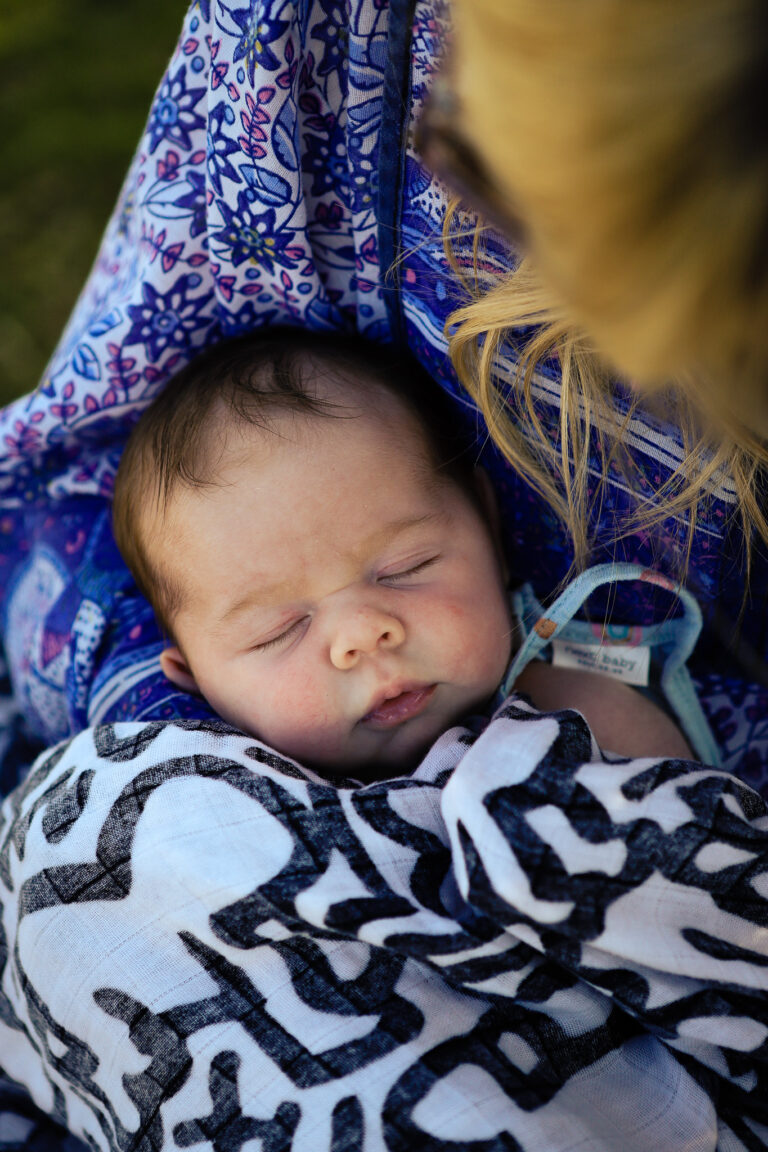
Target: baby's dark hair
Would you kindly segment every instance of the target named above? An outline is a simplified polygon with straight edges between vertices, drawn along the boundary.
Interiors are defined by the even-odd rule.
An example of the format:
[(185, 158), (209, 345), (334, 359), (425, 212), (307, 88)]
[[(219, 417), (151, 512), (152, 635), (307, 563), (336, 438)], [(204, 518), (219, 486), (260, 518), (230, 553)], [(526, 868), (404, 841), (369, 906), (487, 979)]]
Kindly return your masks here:
[(311, 381), (331, 377), (363, 390), (373, 385), (396, 397), (416, 419), (423, 433), (427, 460), (437, 474), (445, 475), (473, 495), (472, 470), (474, 459), (472, 440), (447, 395), (412, 357), (389, 346), (376, 345), (355, 334), (311, 332), (300, 328), (275, 327), (211, 347), (173, 377), (140, 417), (127, 442), (116, 476), (113, 506), (113, 530), (118, 547), (139, 588), (153, 606), (160, 625), (169, 634), (183, 594), (181, 583), (152, 560), (148, 512), (153, 511), (161, 518), (176, 487), (201, 488), (215, 482), (214, 424), (217, 417), (270, 430), (274, 419), (287, 413), (322, 418), (346, 418), (351, 409), (313, 390)]

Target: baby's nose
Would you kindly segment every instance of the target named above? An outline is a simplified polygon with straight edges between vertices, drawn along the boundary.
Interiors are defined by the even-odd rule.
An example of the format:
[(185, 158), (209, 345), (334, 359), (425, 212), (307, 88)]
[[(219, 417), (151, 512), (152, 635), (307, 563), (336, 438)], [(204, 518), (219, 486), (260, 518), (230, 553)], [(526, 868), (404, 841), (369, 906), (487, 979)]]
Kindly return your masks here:
[(369, 608), (352, 611), (340, 620), (331, 641), (330, 656), (332, 664), (340, 670), (350, 669), (356, 665), (362, 656), (370, 655), (381, 649), (395, 649), (403, 643), (405, 638), (405, 630), (399, 619), (385, 612)]

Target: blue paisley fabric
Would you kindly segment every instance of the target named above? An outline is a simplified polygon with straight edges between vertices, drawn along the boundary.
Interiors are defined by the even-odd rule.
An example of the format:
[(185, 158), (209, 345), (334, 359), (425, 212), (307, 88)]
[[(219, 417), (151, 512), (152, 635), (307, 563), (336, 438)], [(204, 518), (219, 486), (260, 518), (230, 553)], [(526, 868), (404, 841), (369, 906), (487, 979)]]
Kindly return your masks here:
[[(478, 455), (496, 482), (514, 584), (529, 581), (544, 604), (567, 574), (572, 558), (568, 539), (551, 511), (493, 450), (449, 367), (443, 328), (451, 309), (465, 298), (442, 248), (445, 191), (424, 170), (410, 145), (411, 131), (443, 52), (450, 22), (444, 0), (250, 0), (245, 4), (198, 0), (190, 10), (89, 281), (38, 391), (0, 411), (0, 616), (17, 703), (30, 729), (45, 746), (101, 722), (207, 717), (202, 703), (171, 688), (159, 671), (161, 641), (152, 613), (129, 579), (112, 542), (107, 498), (128, 425), (170, 375), (205, 345), (249, 329), (277, 322), (340, 330), (357, 329), (376, 341), (404, 342), (455, 399), (457, 416), (478, 432)], [(715, 603), (728, 620), (743, 614), (743, 631), (759, 653), (768, 649), (768, 562), (759, 550), (754, 556), (752, 591), (744, 600), (743, 552), (733, 487), (724, 479), (697, 516), (687, 577), (706, 617)], [(756, 788), (768, 791), (768, 690), (748, 680), (713, 644), (702, 643), (693, 664), (701, 699), (728, 768)], [(628, 561), (675, 576), (686, 527), (671, 519), (653, 534), (635, 532), (616, 542), (616, 529), (635, 505), (618, 469), (597, 501), (592, 562)], [(628, 428), (641, 498), (653, 502), (684, 456), (676, 430), (638, 416)], [(592, 617), (630, 626), (666, 618), (668, 600), (621, 589), (591, 602)], [(558, 436), (557, 366), (548, 363), (536, 377), (540, 420)], [(509, 267), (515, 257), (490, 235), (480, 269), (490, 276)], [(469, 241), (455, 255), (469, 271), (472, 260)], [(513, 372), (516, 352), (512, 343), (500, 374)]]
[[(681, 762), (605, 762), (577, 713), (539, 716), (513, 697), (482, 734), (453, 729), (411, 777), (374, 785), (325, 782), (221, 724), (200, 701), (172, 689), (159, 672), (159, 630), (116, 554), (108, 519), (112, 477), (130, 424), (168, 377), (202, 347), (263, 324), (292, 323), (405, 343), (454, 398), (498, 490), (513, 573), (545, 603), (571, 566), (569, 543), (552, 513), (491, 448), (447, 361), (444, 321), (464, 295), (441, 247), (446, 193), (422, 168), (409, 136), (446, 42), (449, 12), (439, 0), (197, 0), (190, 9), (91, 276), (39, 389), (0, 412), (0, 611), (11, 688), (2, 702), (0, 868), (0, 1149), (179, 1149), (352, 1150), (749, 1150), (767, 1147), (768, 818), (757, 790), (768, 794), (768, 695), (705, 640), (692, 667), (702, 702), (732, 776)], [(734, 488), (724, 479), (697, 517), (689, 578), (706, 618), (713, 605), (743, 625), (757, 651), (767, 650), (766, 558), (754, 557), (752, 596), (745, 602)], [(670, 519), (657, 533), (614, 537), (633, 500), (618, 470), (596, 506), (594, 563), (618, 558), (675, 575), (685, 527)], [(677, 432), (639, 415), (627, 429), (642, 497), (653, 502), (683, 457)], [(610, 594), (611, 619), (626, 627), (665, 618), (669, 600), (635, 587)], [(542, 423), (558, 432), (557, 365), (545, 364), (535, 382)], [(509, 267), (515, 256), (491, 235), (481, 258), (489, 277)], [(500, 374), (513, 373), (517, 348), (511, 340)], [(596, 599), (593, 616), (608, 616), (608, 601)]]

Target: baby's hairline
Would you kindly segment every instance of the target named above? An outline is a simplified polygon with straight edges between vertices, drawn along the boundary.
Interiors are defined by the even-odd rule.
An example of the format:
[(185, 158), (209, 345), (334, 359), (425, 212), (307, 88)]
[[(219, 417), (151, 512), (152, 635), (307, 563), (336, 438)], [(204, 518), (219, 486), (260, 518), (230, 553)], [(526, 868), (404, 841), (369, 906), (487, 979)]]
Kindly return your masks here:
[(150, 601), (163, 628), (170, 634), (182, 590), (170, 572), (160, 572), (154, 527), (161, 526), (177, 494), (185, 490), (203, 492), (215, 484), (222, 453), (217, 454), (217, 431), (224, 429), (229, 442), (238, 431), (276, 436), (289, 418), (296, 426), (320, 426), (320, 420), (352, 419), (378, 409), (384, 419), (391, 404), (411, 423), (422, 449), (425, 480), (451, 481), (472, 495), (467, 439), (458, 427), (456, 414), (442, 390), (411, 357), (353, 336), (276, 328), (215, 346), (190, 363), (171, 380), (142, 415), (126, 448), (115, 485), (115, 539), (142, 592)]
[[(368, 387), (363, 393), (354, 393), (354, 381), (333, 380), (329, 393), (343, 393), (349, 402), (332, 395), (312, 396), (312, 408), (298, 409), (275, 398), (260, 413), (260, 419), (249, 419), (244, 412), (220, 399), (211, 410), (208, 429), (201, 436), (200, 465), (193, 471), (169, 475), (166, 483), (154, 485), (154, 513), (163, 517), (180, 491), (204, 492), (222, 487), (220, 474), (233, 458), (252, 447), (253, 438), (261, 437), (266, 446), (300, 447), (302, 437), (308, 432), (341, 422), (369, 418), (374, 415), (385, 424), (394, 423), (385, 405), (377, 405), (376, 398), (385, 398), (411, 426), (419, 450), (412, 453), (413, 459), (422, 459), (426, 477), (458, 483), (456, 474), (446, 471), (449, 462), (441, 461), (424, 422), (403, 398), (377, 378), (373, 377)], [(242, 437), (242, 449), (236, 446), (235, 437)]]
[[(146, 559), (159, 585), (167, 589), (160, 612), (156, 600), (153, 604), (168, 638), (180, 647), (173, 625), (188, 599), (188, 591), (168, 555), (162, 556), (160, 547), (178, 498), (185, 493), (205, 499), (207, 492), (222, 490), (226, 485), (220, 474), (232, 460), (253, 446), (253, 439), (258, 438), (267, 445), (300, 452), (303, 435), (340, 421), (376, 417), (391, 422), (384, 405), (371, 403), (373, 387), (357, 394), (354, 404), (354, 381), (345, 381), (340, 389), (336, 380), (330, 391), (345, 392), (351, 398), (349, 404), (333, 400), (320, 409), (302, 411), (276, 403), (268, 421), (249, 421), (223, 401), (217, 405), (216, 418), (225, 421), (224, 427), (209, 428), (209, 437), (222, 443), (221, 451), (214, 463), (207, 462), (194, 477), (172, 476), (161, 492), (159, 484), (154, 487), (154, 498), (144, 506), (136, 521)], [(374, 380), (375, 389), (379, 396), (393, 403), (401, 416), (410, 423), (413, 438), (407, 446), (404, 442), (401, 447), (422, 470), (422, 483), (435, 490), (450, 487), (475, 500), (476, 493), (469, 482), (464, 482), (440, 460), (423, 421), (400, 396), (380, 381)], [(240, 449), (232, 442), (232, 436), (241, 435), (244, 443)], [(287, 423), (297, 432), (297, 436), (283, 434)]]

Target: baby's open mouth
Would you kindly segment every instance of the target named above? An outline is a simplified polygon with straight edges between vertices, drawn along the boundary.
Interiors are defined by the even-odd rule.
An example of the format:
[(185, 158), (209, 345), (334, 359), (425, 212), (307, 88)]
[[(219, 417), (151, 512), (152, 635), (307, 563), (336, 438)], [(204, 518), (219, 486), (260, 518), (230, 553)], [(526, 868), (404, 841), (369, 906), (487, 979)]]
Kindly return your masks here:
[(363, 717), (362, 722), (371, 727), (378, 729), (385, 729), (396, 726), (419, 715), (428, 705), (435, 691), (437, 684), (403, 691), (396, 695), (383, 700)]

